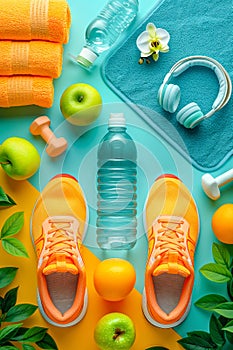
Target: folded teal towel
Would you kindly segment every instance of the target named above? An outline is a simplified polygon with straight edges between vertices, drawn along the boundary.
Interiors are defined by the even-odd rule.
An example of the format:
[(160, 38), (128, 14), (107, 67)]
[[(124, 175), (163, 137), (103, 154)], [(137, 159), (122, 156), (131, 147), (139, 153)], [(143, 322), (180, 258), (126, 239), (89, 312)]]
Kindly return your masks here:
[[(232, 80), (233, 75), (232, 54), (233, 32), (233, 21), (232, 0), (185, 0), (166, 0), (158, 2), (152, 13), (142, 23), (129, 38), (112, 51), (103, 65), (103, 76), (107, 84), (126, 102), (135, 104), (138, 113), (163, 137), (199, 169), (204, 171), (218, 169), (233, 153), (233, 97), (224, 108), (193, 129), (186, 129), (177, 122), (175, 115), (182, 107), (191, 102), (196, 102), (201, 108), (204, 113), (209, 111), (218, 93), (219, 86), (216, 76), (209, 68), (197, 67), (190, 68), (172, 81), (181, 87), (181, 101), (176, 113), (170, 114), (164, 111), (157, 101), (157, 92), (166, 74), (175, 62), (185, 57), (195, 55), (209, 56), (220, 62), (228, 72)], [(171, 37), (169, 43), (170, 51), (166, 53), (160, 53), (159, 61), (148, 64), (138, 65), (140, 53), (136, 45), (136, 40), (139, 34), (146, 29), (146, 25), (150, 22), (154, 23), (157, 28), (164, 28), (169, 32)]]

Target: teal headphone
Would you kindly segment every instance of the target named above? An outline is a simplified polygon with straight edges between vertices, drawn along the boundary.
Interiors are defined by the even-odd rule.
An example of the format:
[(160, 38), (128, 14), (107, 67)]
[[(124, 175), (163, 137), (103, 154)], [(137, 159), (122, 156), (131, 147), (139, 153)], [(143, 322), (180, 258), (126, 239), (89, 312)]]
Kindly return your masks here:
[(203, 120), (210, 117), (217, 111), (224, 107), (230, 99), (232, 90), (232, 83), (229, 75), (223, 66), (217, 61), (206, 56), (191, 56), (182, 59), (176, 63), (172, 67), (165, 77), (162, 84), (159, 89), (158, 94), (158, 102), (167, 112), (173, 113), (177, 110), (180, 100), (180, 88), (178, 85), (168, 84), (169, 80), (173, 77), (177, 77), (178, 76), (189, 68), (195, 66), (203, 66), (209, 68), (214, 71), (218, 79), (219, 85), (219, 91), (210, 111), (204, 115), (200, 108), (194, 101), (185, 106), (177, 113), (176, 118), (178, 122), (187, 128), (193, 128)]

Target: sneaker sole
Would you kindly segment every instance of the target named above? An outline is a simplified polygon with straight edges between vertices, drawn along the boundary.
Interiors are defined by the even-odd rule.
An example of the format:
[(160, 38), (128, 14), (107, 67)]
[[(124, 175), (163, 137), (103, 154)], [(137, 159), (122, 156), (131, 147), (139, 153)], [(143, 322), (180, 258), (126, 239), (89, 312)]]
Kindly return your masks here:
[[(82, 310), (79, 316), (73, 321), (68, 324), (60, 324), (53, 321), (47, 316), (43, 308), (40, 297), (38, 289), (37, 290), (37, 297), (38, 307), (40, 311), (41, 314), (46, 321), (52, 325), (64, 328), (72, 326), (80, 322), (85, 315), (87, 310), (88, 300), (88, 293), (86, 288), (84, 299), (84, 305)], [(83, 236), (82, 240), (84, 240), (86, 235), (89, 221), (89, 210), (86, 199), (86, 198), (83, 192), (83, 194), (86, 206), (86, 222), (84, 226), (84, 229)], [(31, 215), (30, 224), (30, 233), (31, 241), (32, 241), (35, 252), (36, 252), (36, 247), (34, 242), (34, 238), (32, 234), (32, 217), (33, 215)], [(73, 179), (78, 182), (76, 178), (71, 175), (67, 174), (59, 174), (55, 176), (50, 180), (60, 177), (68, 177)], [(32, 214), (33, 214), (35, 208), (37, 203), (37, 200), (32, 211)]]
[[(166, 325), (168, 324), (162, 324), (156, 321), (151, 317), (147, 307), (147, 300), (145, 291), (145, 287), (143, 290), (142, 301), (142, 310), (147, 320), (153, 325), (162, 328), (172, 328), (177, 326), (183, 322), (187, 316), (190, 310), (192, 301), (191, 302), (191, 298), (186, 310), (182, 317), (177, 321), (172, 324)], [(145, 212), (147, 202), (149, 197), (149, 192), (148, 194), (145, 203), (143, 213), (143, 222), (145, 233), (146, 234), (147, 234), (147, 230), (145, 225), (146, 221)], [(182, 182), (178, 177), (172, 174), (165, 174), (160, 176), (155, 180), (155, 181), (161, 178), (173, 178), (177, 179)], [(200, 221), (199, 212), (198, 214), (198, 232), (195, 250), (196, 250), (199, 239), (200, 225)], [(196, 207), (197, 208), (196, 202), (193, 197), (193, 199)]]

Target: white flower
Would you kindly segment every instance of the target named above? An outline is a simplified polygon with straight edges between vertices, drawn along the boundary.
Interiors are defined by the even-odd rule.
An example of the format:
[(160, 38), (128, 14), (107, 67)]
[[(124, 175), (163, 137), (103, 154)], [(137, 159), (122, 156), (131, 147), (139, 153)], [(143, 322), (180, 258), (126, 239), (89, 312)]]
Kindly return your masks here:
[(141, 53), (142, 63), (144, 57), (148, 57), (152, 55), (153, 61), (157, 61), (159, 57), (159, 52), (164, 52), (164, 53), (169, 51), (169, 48), (168, 43), (170, 39), (170, 36), (168, 32), (164, 29), (160, 28), (156, 28), (156, 26), (152, 23), (148, 23), (146, 27), (146, 31), (142, 32), (138, 37), (136, 41), (136, 44), (138, 48)]

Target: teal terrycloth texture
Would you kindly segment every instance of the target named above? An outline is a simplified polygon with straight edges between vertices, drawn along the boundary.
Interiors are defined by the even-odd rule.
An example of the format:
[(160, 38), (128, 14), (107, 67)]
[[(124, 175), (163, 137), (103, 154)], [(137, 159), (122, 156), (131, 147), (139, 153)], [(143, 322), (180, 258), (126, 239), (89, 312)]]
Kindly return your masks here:
[[(198, 126), (191, 130), (183, 127), (176, 121), (176, 113), (184, 106), (191, 102), (197, 102), (204, 114), (208, 112), (217, 96), (219, 87), (217, 79), (213, 71), (204, 67), (196, 67), (190, 68), (178, 77), (174, 78), (169, 82), (180, 85), (181, 91), (181, 100), (177, 110), (174, 114), (170, 114), (162, 109), (157, 100), (157, 93), (165, 75), (175, 63), (182, 58), (194, 55), (200, 55), (212, 57), (223, 65), (232, 79), (233, 75), (233, 0), (165, 0), (158, 2), (153, 11), (121, 45), (115, 48), (107, 58), (102, 68), (103, 76), (108, 85), (124, 100), (132, 105), (150, 125), (198, 168), (205, 171), (218, 169), (233, 153), (233, 101), (232, 97), (226, 106), (211, 117), (201, 122)], [(160, 53), (159, 61), (149, 64), (138, 65), (140, 53), (136, 45), (136, 40), (139, 34), (146, 29), (146, 24), (152, 22), (158, 27), (166, 29), (171, 35), (169, 46), (171, 50), (167, 53)]]

